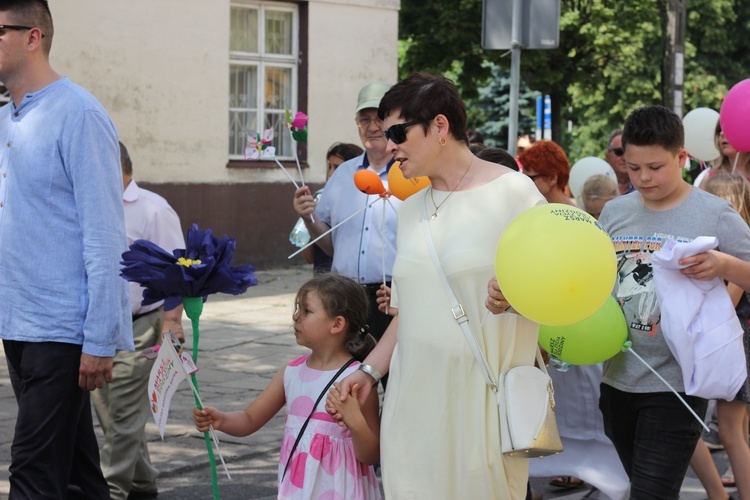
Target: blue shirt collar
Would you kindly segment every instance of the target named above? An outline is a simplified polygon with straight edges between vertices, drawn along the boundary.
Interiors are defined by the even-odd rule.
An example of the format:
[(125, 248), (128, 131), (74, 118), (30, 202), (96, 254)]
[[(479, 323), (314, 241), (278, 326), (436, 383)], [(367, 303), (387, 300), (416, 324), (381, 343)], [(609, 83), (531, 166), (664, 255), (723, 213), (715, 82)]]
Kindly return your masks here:
[[(366, 153), (363, 156), (363, 161), (359, 168), (360, 169), (365, 169), (369, 168), (370, 165), (368, 157)], [(385, 173), (387, 174), (394, 163), (395, 161), (395, 157), (392, 157), (389, 161), (385, 168)]]

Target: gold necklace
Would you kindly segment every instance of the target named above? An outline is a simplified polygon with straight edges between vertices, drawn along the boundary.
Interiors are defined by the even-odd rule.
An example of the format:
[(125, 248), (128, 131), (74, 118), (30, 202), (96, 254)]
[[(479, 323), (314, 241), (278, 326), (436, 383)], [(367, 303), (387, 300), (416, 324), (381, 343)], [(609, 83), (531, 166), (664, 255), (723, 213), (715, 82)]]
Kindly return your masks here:
[(432, 221), (436, 220), (438, 211), (445, 203), (456, 190), (463, 180), (468, 172), (473, 163), (474, 156), (472, 155), (470, 162), (463, 174), (456, 184), (443, 201), (438, 204), (434, 201), (433, 189), (430, 185), (430, 197), (433, 205), (435, 209), (431, 217)]

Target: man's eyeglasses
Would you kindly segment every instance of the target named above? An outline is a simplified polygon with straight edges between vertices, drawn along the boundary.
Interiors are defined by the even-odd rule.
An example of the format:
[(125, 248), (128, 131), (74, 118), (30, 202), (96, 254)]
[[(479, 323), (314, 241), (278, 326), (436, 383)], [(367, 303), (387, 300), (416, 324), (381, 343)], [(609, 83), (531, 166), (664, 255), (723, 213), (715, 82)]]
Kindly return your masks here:
[(417, 121), (411, 121), (403, 123), (396, 124), (387, 129), (383, 131), (386, 139), (391, 141), (395, 144), (401, 144), (407, 140), (406, 131), (407, 128), (421, 122)]
[(543, 177), (543, 175), (541, 174), (535, 174), (531, 175), (529, 174), (525, 174), (527, 177), (533, 181), (538, 177)]
[(374, 118), (367, 116), (357, 117), (355, 120), (359, 127), (366, 131), (374, 121), (375, 125), (382, 124), (382, 120), (376, 117)]
[[(3, 34), (5, 30), (29, 30), (33, 29), (33, 27), (17, 25), (0, 25), (0, 36)], [(42, 39), (45, 36), (42, 32)]]
[(613, 148), (609, 150), (611, 152), (615, 154), (615, 156), (619, 157), (623, 156), (624, 152), (624, 149), (620, 147), (621, 148)]

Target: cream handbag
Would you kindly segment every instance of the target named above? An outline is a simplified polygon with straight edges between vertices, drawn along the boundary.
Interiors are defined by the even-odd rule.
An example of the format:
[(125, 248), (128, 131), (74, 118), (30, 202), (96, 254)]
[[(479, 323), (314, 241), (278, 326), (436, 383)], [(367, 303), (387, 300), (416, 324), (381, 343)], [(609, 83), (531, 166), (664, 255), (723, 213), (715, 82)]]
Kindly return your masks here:
[(537, 345), (537, 363), (540, 368), (533, 366), (519, 366), (509, 369), (501, 375), (496, 394), (500, 419), (502, 453), (511, 456), (533, 458), (560, 453), (563, 449), (555, 418), (555, 406), (553, 384), (548, 374)]
[(488, 362), (472, 331), (465, 313), (446, 277), (433, 243), (425, 207), (423, 223), (427, 245), (437, 271), (451, 304), (452, 313), (460, 327), (477, 361), (486, 383), (495, 395), (499, 414), (501, 447), (504, 454), (515, 457), (535, 458), (560, 453), (563, 449), (555, 418), (555, 407), (553, 385), (547, 371), (538, 346), (536, 350), (536, 359), (539, 367), (524, 365), (511, 368), (500, 375), (498, 382), (491, 370)]

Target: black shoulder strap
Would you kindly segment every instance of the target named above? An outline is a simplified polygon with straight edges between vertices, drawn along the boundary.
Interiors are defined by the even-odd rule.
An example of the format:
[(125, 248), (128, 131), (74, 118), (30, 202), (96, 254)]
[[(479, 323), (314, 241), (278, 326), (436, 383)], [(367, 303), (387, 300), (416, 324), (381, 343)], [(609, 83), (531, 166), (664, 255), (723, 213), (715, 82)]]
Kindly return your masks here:
[(312, 408), (310, 415), (308, 416), (300, 430), (292, 449), (291, 449), (282, 477), (283, 480), (292, 460), (295, 451), (307, 426), (319, 403), (326, 394), (331, 386), (345, 370), (347, 368), (356, 360), (352, 358), (347, 361), (329, 381), (325, 387), (321, 392)]

